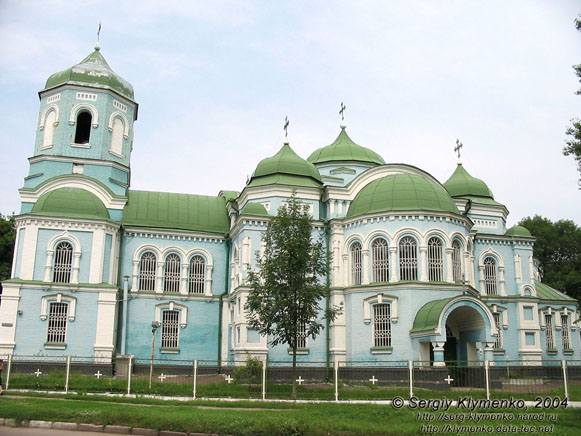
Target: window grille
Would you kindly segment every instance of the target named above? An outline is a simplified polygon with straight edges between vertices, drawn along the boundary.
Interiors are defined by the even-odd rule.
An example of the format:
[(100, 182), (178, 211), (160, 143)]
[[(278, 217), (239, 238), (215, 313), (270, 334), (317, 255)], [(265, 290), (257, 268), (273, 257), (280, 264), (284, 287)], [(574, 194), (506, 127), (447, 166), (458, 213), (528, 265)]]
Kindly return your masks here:
[(484, 268), (485, 288), (487, 295), (497, 295), (497, 279), (496, 262), (493, 258), (487, 257), (484, 261)]
[(374, 347), (387, 347), (391, 346), (391, 327), (390, 304), (375, 304), (373, 307), (374, 320), (373, 325), (373, 329)]
[(554, 336), (553, 320), (553, 316), (550, 314), (545, 314), (545, 322), (546, 326), (545, 330), (546, 334), (546, 349), (551, 350), (555, 349)]
[(297, 348), (306, 348), (307, 346), (306, 323), (301, 323), (298, 328), (297, 335)]
[(498, 335), (496, 338), (494, 346), (495, 349), (502, 349), (503, 347), (503, 342), (501, 324), (501, 314), (499, 313), (493, 313), (493, 316)]
[(75, 144), (85, 144), (89, 143), (90, 137), (90, 133), (92, 120), (92, 116), (90, 112), (85, 111), (78, 114), (76, 123)]
[(47, 343), (65, 343), (66, 339), (67, 316), (68, 304), (63, 303), (54, 302), (50, 304), (48, 323)]
[(154, 291), (156, 286), (156, 276), (157, 260), (155, 254), (149, 252), (145, 252), (141, 257), (140, 263), (139, 284), (139, 290), (146, 291)]
[(417, 245), (415, 239), (409, 236), (401, 239), (399, 244), (400, 276), (400, 280), (417, 280), (417, 268), (418, 264), (417, 257)]
[(572, 349), (570, 339), (569, 324), (568, 319), (569, 319), (568, 315), (561, 315), (562, 333), (562, 342), (563, 348), (564, 350), (568, 350)]
[(191, 258), (190, 262), (189, 281), (189, 293), (199, 294), (203, 294), (205, 290), (205, 261), (203, 257), (199, 255), (196, 255)]
[(180, 286), (180, 270), (181, 262), (180, 258), (177, 254), (173, 253), (166, 256), (165, 266), (165, 270), (164, 291), (172, 293), (178, 293)]
[(439, 282), (443, 281), (443, 265), (444, 267), (442, 248), (442, 243), (439, 238), (433, 237), (428, 242), (428, 263), (429, 281)]
[(382, 238), (378, 238), (373, 241), (372, 246), (372, 259), (373, 281), (376, 282), (389, 282), (389, 252), (388, 245), (386, 240)]
[(463, 279), (462, 275), (461, 252), (461, 247), (459, 242), (456, 239), (453, 243), (452, 259), (453, 271), (453, 279), (455, 283), (462, 283)]
[(179, 330), (179, 312), (175, 310), (167, 310), (163, 311), (162, 326), (162, 333), (161, 348), (178, 348)]
[(362, 263), (361, 252), (362, 248), (360, 242), (354, 242), (351, 246), (351, 264), (352, 284), (357, 285), (361, 284), (362, 278)]
[(72, 266), (73, 248), (71, 243), (65, 241), (58, 244), (55, 250), (55, 256), (53, 272), (53, 282), (60, 283), (70, 283)]

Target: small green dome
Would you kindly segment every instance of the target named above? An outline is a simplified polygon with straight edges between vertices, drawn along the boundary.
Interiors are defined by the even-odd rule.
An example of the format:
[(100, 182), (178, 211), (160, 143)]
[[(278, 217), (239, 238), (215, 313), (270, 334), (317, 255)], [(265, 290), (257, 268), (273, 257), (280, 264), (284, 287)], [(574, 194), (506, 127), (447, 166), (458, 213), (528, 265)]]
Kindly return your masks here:
[(493, 194), (486, 184), (486, 183), (481, 180), (470, 175), (463, 167), (461, 163), (459, 163), (456, 169), (450, 178), (443, 184), (452, 197), (459, 197), (472, 196), (483, 197), (493, 199)]
[(349, 207), (347, 217), (352, 217), (367, 214), (394, 211), (431, 211), (459, 213), (454, 201), (442, 186), (426, 177), (414, 174), (392, 174), (371, 182), (359, 192)]
[(261, 161), (256, 168), (252, 176), (249, 186), (261, 186), (267, 184), (283, 184), (297, 186), (319, 186), (322, 184), (319, 172), (315, 166), (298, 156), (286, 142), (281, 149), (273, 157), (267, 158)]
[(505, 236), (526, 237), (532, 237), (532, 235), (528, 229), (522, 226), (516, 225), (507, 230), (505, 234)]
[(245, 207), (242, 212), (242, 214), (260, 216), (268, 216), (268, 213), (263, 205), (259, 203), (248, 203)]
[(109, 89), (129, 99), (134, 100), (134, 93), (132, 85), (112, 70), (105, 59), (99, 51), (98, 45), (93, 52), (79, 63), (63, 71), (55, 73), (48, 78), (44, 90), (48, 90), (64, 84), (69, 84), (99, 88), (105, 89)]
[(107, 210), (101, 200), (93, 194), (85, 190), (78, 188), (60, 188), (44, 194), (39, 198), (32, 209), (31, 213), (37, 215), (55, 216), (62, 217), (87, 218), (110, 220), (110, 218)]
[(335, 141), (331, 144), (322, 148), (318, 149), (309, 156), (308, 161), (313, 164), (320, 164), (330, 162), (358, 162), (377, 165), (386, 164), (380, 155), (369, 149), (361, 146), (353, 142), (346, 132), (344, 127), (342, 126), (341, 132)]

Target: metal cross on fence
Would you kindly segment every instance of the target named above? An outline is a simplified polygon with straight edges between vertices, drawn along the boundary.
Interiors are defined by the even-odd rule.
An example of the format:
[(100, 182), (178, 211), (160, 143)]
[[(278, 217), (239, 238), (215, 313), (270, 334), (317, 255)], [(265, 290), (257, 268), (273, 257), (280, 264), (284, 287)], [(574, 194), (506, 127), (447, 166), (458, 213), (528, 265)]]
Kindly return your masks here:
[(299, 378), (295, 381), (299, 383), (299, 385), (303, 385), (302, 384), (305, 380), (304, 381), (300, 375)]
[(158, 380), (159, 378), (163, 384), (164, 380), (168, 377), (166, 376), (165, 376), (162, 372), (160, 376), (158, 376)]
[(97, 379), (101, 379), (100, 378), (103, 374), (100, 373), (100, 370), (98, 370), (97, 373), (94, 374), (94, 375)]
[(372, 376), (372, 377), (373, 378), (369, 379), (370, 383), (371, 381), (374, 386), (377, 381), (380, 381), (374, 377), (376, 376)]
[(448, 374), (447, 378), (443, 380), (446, 381), (447, 381), (448, 385), (453, 381), (455, 380), (451, 378), (449, 374)]
[(41, 369), (37, 369), (37, 371), (33, 373), (37, 376), (35, 377), (38, 377), (43, 373), (39, 370)]
[(233, 380), (233, 378), (229, 375), (228, 374), (225, 378), (225, 379), (229, 385)]

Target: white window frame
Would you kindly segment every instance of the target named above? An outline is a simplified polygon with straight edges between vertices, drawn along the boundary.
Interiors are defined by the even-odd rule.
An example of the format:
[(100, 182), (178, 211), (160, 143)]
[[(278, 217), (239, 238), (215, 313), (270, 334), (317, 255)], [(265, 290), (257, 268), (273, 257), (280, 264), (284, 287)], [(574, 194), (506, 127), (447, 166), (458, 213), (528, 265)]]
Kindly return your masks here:
[(187, 322), (188, 310), (187, 306), (177, 303), (173, 301), (169, 301), (169, 302), (157, 304), (155, 307), (155, 319), (161, 326), (162, 320), (162, 311), (167, 310), (176, 310), (180, 312), (180, 326), (182, 329), (187, 327)]
[[(389, 282), (389, 256), (390, 258), (389, 244), (387, 239), (382, 237), (377, 237), (371, 242), (372, 254), (371, 258), (372, 266), (372, 281), (375, 283)], [(383, 244), (380, 247), (379, 244)]]
[(370, 324), (372, 320), (372, 311), (371, 306), (375, 304), (381, 304), (386, 303), (391, 305), (391, 320), (392, 324), (397, 323), (398, 321), (398, 297), (386, 294), (377, 294), (366, 298), (363, 301), (363, 319), (365, 324)]
[[(50, 301), (48, 305), (47, 330), (46, 335), (45, 348), (51, 348), (62, 349), (66, 348), (68, 325), (68, 319), (69, 303), (62, 301)], [(51, 316), (52, 308), (57, 306), (58, 305), (64, 309), (63, 313), (58, 314), (60, 320), (56, 320), (56, 323), (60, 321), (60, 325), (55, 327), (52, 328), (59, 331), (51, 333), (54, 335), (62, 335), (62, 340), (50, 340), (51, 331), (51, 322), (55, 322)]]
[[(399, 281), (417, 281), (419, 273), (418, 250), (418, 243), (416, 239), (410, 235), (406, 235), (399, 239), (398, 243), (399, 265)], [(407, 245), (402, 247), (402, 243)], [(414, 243), (408, 243), (410, 241)]]
[(439, 237), (433, 236), (428, 239), (427, 265), (428, 271), (428, 281), (435, 282), (444, 282), (444, 243)]
[(56, 294), (48, 295), (41, 297), (41, 306), (40, 319), (45, 322), (48, 318), (48, 307), (51, 302), (65, 302), (69, 304), (68, 313), (68, 318), (71, 322), (75, 320), (76, 314), (76, 298), (58, 293)]
[[(179, 350), (179, 342), (180, 336), (179, 332), (180, 328), (180, 316), (181, 314), (179, 310), (175, 310), (175, 307), (172, 311), (170, 308), (161, 311), (161, 348), (162, 352), (170, 350)], [(175, 314), (175, 320), (166, 320), (166, 316)], [(168, 341), (175, 342), (175, 346), (172, 344), (164, 344), (164, 341)]]
[[(351, 245), (349, 250), (350, 254), (351, 268), (351, 285), (361, 285), (362, 283), (363, 272), (362, 253), (362, 245), (360, 241), (354, 241)], [(358, 245), (358, 249), (354, 249), (357, 247)]]

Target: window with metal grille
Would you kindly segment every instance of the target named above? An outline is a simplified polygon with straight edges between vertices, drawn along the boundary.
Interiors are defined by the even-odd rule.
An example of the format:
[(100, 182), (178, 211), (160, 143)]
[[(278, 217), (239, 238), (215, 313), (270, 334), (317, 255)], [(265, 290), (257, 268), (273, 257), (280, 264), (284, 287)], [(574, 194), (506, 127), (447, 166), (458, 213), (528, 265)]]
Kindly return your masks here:
[(306, 348), (307, 346), (306, 325), (307, 324), (301, 323), (298, 328), (297, 337), (297, 348)]
[(179, 312), (175, 310), (167, 310), (163, 312), (162, 325), (162, 329), (161, 348), (178, 348), (179, 332)]
[(78, 114), (76, 123), (75, 144), (85, 144), (89, 143), (90, 137), (90, 132), (92, 120), (92, 116), (90, 112), (84, 111)]
[(428, 242), (428, 269), (429, 281), (439, 282), (443, 281), (443, 267), (444, 265), (442, 247), (442, 243), (440, 239), (435, 237), (431, 237)]
[(181, 262), (180, 258), (177, 254), (173, 253), (167, 256), (165, 262), (164, 287), (164, 292), (178, 293), (180, 286), (180, 279), (181, 275), (180, 271), (181, 267)]
[(382, 238), (378, 238), (373, 241), (372, 246), (372, 260), (373, 282), (389, 282), (389, 252), (388, 245), (386, 240)]
[(399, 243), (399, 251), (400, 273), (400, 280), (417, 280), (417, 269), (418, 265), (417, 256), (417, 244), (414, 238), (408, 236), (401, 239)]
[(391, 346), (391, 315), (390, 317), (391, 308), (390, 304), (375, 304), (373, 307), (373, 314), (374, 318), (373, 323), (373, 329), (374, 347), (387, 347)]
[(497, 278), (496, 263), (495, 259), (491, 258), (492, 257), (488, 257), (484, 259), (484, 269), (485, 289), (487, 295), (497, 295)]
[(563, 350), (570, 350), (571, 348), (569, 325), (568, 319), (569, 319), (568, 315), (561, 315), (562, 333), (562, 340)]
[(199, 294), (203, 294), (205, 290), (205, 260), (201, 255), (196, 255), (191, 258), (189, 268), (189, 293)]
[(53, 272), (53, 282), (60, 283), (70, 283), (72, 266), (73, 251), (73, 247), (71, 243), (64, 241), (56, 245)]
[(555, 348), (554, 335), (553, 318), (552, 314), (545, 314), (545, 326), (546, 342), (546, 346), (547, 350), (554, 350)]
[(352, 284), (357, 285), (361, 284), (362, 278), (362, 264), (361, 253), (362, 247), (360, 242), (354, 242), (351, 246), (351, 266)]
[(140, 261), (139, 282), (139, 290), (146, 291), (154, 291), (156, 286), (156, 276), (157, 260), (156, 255), (150, 252), (145, 252), (141, 257)]
[(493, 316), (498, 335), (496, 338), (494, 346), (495, 349), (502, 349), (503, 347), (503, 342), (501, 324), (501, 316), (503, 316), (499, 313), (493, 313)]
[(66, 339), (67, 317), (68, 307), (67, 303), (52, 302), (50, 305), (48, 321), (47, 343), (65, 343)]
[(461, 247), (459, 241), (455, 240), (452, 245), (453, 250), (452, 253), (453, 278), (455, 283), (462, 283), (463, 279), (462, 274), (461, 251)]

